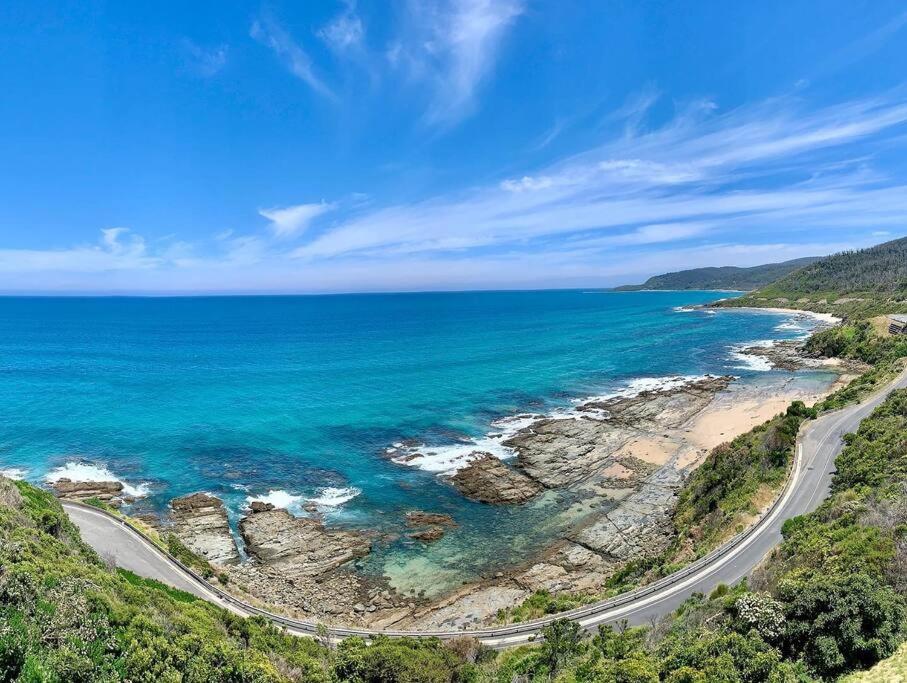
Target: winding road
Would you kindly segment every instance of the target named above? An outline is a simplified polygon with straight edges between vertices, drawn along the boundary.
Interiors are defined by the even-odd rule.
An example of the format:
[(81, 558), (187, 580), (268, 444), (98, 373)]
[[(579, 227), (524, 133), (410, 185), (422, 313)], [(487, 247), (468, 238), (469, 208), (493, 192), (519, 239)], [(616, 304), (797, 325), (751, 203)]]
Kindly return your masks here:
[[(643, 624), (673, 611), (695, 592), (710, 593), (719, 583), (732, 584), (749, 574), (781, 539), (781, 527), (786, 519), (813, 511), (828, 494), (837, 454), (842, 450), (842, 435), (856, 430), (859, 424), (893, 389), (907, 387), (906, 369), (888, 386), (862, 403), (829, 413), (807, 424), (800, 434), (795, 462), (788, 482), (775, 504), (749, 529), (706, 556), (673, 574), (645, 587), (608, 600), (542, 619), (509, 626), (463, 631), (412, 632), (388, 630), (383, 631), (349, 628), (330, 628), (330, 635), (337, 639), (357, 634), (366, 637), (381, 633), (391, 636), (435, 636), (443, 638), (470, 635), (493, 647), (504, 648), (532, 641), (543, 627), (556, 618), (570, 617), (586, 629), (627, 619), (632, 624)], [(265, 611), (243, 602), (213, 586), (158, 548), (150, 541), (115, 516), (83, 504), (62, 501), (64, 508), (80, 530), (83, 539), (103, 557), (144, 577), (156, 579), (244, 616), (258, 615), (266, 617), (293, 634), (312, 635), (318, 628), (316, 623), (292, 619)]]

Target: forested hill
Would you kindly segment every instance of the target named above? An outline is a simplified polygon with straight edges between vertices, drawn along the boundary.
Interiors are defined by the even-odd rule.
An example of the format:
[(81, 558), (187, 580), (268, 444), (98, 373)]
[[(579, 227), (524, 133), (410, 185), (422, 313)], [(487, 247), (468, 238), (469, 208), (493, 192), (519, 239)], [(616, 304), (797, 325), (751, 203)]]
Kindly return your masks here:
[(870, 292), (884, 293), (907, 292), (907, 236), (866, 249), (840, 253), (817, 261), (772, 283), (769, 289), (793, 295), (806, 295), (820, 293), (848, 294)]
[(866, 249), (839, 253), (814, 262), (738, 299), (720, 303), (726, 306), (786, 306), (840, 314), (853, 319), (894, 312), (907, 312), (907, 236)]
[(818, 260), (818, 257), (807, 257), (778, 263), (767, 264), (751, 267), (736, 267), (732, 266), (699, 268), (669, 273), (651, 277), (645, 283), (638, 285), (627, 285), (614, 288), (615, 291), (662, 290), (740, 290), (746, 291), (755, 290)]

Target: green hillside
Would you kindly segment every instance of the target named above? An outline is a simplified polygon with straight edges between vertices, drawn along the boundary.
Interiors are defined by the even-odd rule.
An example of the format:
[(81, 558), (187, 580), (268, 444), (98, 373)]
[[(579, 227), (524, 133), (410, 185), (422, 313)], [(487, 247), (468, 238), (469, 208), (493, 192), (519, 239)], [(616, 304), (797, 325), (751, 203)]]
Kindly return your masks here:
[(645, 283), (638, 285), (627, 285), (614, 288), (614, 291), (665, 290), (737, 290), (748, 291), (757, 289), (792, 272), (816, 261), (819, 257), (808, 257), (777, 263), (773, 263), (750, 267), (737, 267), (731, 266), (698, 268), (669, 273), (651, 277)]
[(765, 287), (733, 301), (722, 302), (722, 306), (777, 306), (799, 308), (842, 315), (851, 319), (868, 317), (882, 313), (907, 312), (907, 236), (866, 249), (840, 253), (819, 260), (774, 281)]

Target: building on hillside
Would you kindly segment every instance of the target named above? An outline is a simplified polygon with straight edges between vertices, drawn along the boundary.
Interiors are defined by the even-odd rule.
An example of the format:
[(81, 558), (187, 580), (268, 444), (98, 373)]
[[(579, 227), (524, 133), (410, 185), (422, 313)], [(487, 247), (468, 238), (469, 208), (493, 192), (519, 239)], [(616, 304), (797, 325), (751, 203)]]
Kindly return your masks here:
[(889, 315), (889, 334), (907, 334), (907, 315)]

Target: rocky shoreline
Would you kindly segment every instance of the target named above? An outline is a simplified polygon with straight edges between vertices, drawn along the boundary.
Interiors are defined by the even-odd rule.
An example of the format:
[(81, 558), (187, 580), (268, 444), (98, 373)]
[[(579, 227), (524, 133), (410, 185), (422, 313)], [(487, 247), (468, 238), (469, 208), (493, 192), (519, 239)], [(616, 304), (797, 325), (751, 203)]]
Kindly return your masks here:
[[(239, 540), (247, 557), (243, 562), (222, 501), (203, 492), (174, 499), (162, 526), (226, 577), (229, 589), (246, 599), (278, 608), (294, 616), (347, 625), (432, 629), (468, 627), (492, 623), (500, 610), (513, 607), (535, 591), (593, 593), (625, 563), (659, 554), (671, 541), (670, 513), (683, 480), (713, 446), (749, 428), (749, 422), (701, 438), (707, 416), (724, 425), (721, 410), (739, 409), (740, 397), (732, 391), (733, 376), (682, 378), (634, 395), (587, 401), (566, 417), (539, 418), (504, 442), (517, 456), (506, 462), (480, 450), (470, 455), (468, 464), (443, 478), (466, 498), (493, 506), (525, 505), (552, 491), (568, 495), (572, 503), (563, 513), (563, 531), (555, 541), (527, 563), (464, 586), (435, 601), (395, 591), (387, 577), (367, 575), (359, 565), (376, 543), (387, 542), (375, 534), (327, 526), (318, 515), (298, 517), (264, 502), (253, 502), (238, 524)], [(421, 544), (433, 544), (458, 525), (448, 514), (412, 509), (400, 520), (401, 534)], [(770, 347), (756, 346), (742, 351), (765, 358), (775, 367), (793, 371), (805, 367), (829, 367), (826, 360), (805, 358), (798, 343), (781, 342)], [(122, 499), (122, 486), (115, 482), (70, 482), (62, 479), (53, 485), (59, 497), (83, 499), (95, 497), (114, 504)], [(761, 421), (762, 398), (751, 396), (754, 425)]]

